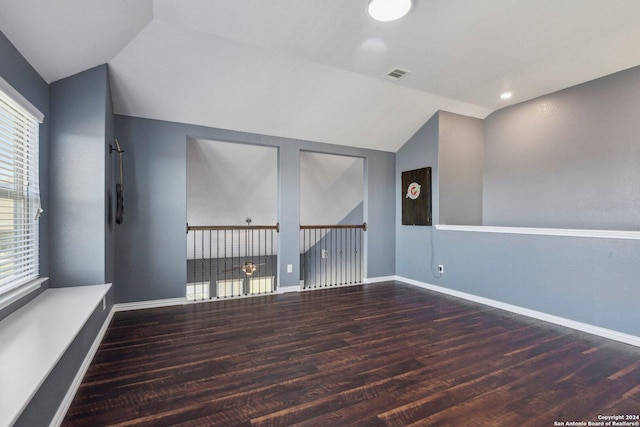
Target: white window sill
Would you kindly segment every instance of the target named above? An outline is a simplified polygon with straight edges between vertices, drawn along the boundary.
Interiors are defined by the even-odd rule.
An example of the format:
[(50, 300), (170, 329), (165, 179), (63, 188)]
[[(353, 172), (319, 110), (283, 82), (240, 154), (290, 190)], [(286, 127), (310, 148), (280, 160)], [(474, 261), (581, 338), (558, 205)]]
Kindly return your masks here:
[(0, 341), (4, 346), (0, 352), (0, 405), (0, 426), (9, 426), (14, 425), (33, 397), (69, 348), (91, 316), (102, 302), (104, 310), (104, 299), (112, 284), (48, 289), (24, 306), (0, 322)]
[(0, 295), (0, 310), (4, 309), (11, 304), (17, 301), (40, 288), (44, 282), (48, 280), (48, 277), (41, 277), (39, 278), (28, 282), (23, 285), (4, 294)]
[(601, 230), (573, 229), (537, 228), (521, 227), (508, 227), (486, 226), (443, 225), (435, 225), (436, 230), (449, 231), (483, 232), (490, 233), (517, 234), (539, 235), (552, 236), (581, 237), (632, 240), (640, 240), (640, 231)]

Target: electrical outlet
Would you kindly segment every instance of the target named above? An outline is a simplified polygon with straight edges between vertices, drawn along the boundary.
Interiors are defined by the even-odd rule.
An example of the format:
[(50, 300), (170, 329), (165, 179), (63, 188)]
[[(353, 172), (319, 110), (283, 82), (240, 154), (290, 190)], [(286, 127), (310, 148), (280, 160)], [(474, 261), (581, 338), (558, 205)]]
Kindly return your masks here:
[(329, 253), (326, 249), (322, 249), (322, 253), (321, 256), (323, 259), (327, 259), (329, 257)]
[(293, 265), (291, 264), (287, 264), (287, 273), (292, 273), (293, 271)]
[(440, 274), (444, 274), (444, 266), (442, 265), (438, 265), (438, 273)]

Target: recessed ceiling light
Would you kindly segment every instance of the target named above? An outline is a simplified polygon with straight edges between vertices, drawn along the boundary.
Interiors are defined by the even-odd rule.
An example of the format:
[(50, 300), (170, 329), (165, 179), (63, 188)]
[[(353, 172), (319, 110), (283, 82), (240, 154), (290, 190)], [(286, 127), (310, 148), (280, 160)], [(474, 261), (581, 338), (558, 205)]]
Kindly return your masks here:
[(500, 98), (504, 100), (509, 99), (512, 97), (513, 93), (511, 92), (505, 92), (500, 95)]
[(371, 17), (379, 21), (391, 21), (396, 20), (407, 14), (411, 7), (411, 0), (370, 0), (368, 8), (368, 12)]

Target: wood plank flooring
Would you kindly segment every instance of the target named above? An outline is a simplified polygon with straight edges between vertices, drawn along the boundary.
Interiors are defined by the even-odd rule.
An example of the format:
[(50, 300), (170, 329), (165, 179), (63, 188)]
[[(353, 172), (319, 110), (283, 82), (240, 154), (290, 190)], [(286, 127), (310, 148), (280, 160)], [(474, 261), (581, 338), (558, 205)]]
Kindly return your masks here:
[(554, 422), (598, 421), (598, 415), (636, 415), (640, 413), (640, 349), (395, 282), (376, 284), (116, 313), (105, 337), (64, 420), (64, 426), (343, 426), (471, 425), (476, 426), (554, 426)]

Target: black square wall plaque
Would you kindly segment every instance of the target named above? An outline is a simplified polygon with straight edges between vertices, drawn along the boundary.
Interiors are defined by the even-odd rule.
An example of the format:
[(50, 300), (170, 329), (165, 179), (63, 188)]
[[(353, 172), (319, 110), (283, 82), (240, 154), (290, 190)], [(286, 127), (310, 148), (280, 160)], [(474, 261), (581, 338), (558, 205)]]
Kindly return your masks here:
[(432, 225), (432, 208), (431, 185), (431, 167), (402, 172), (402, 225)]

